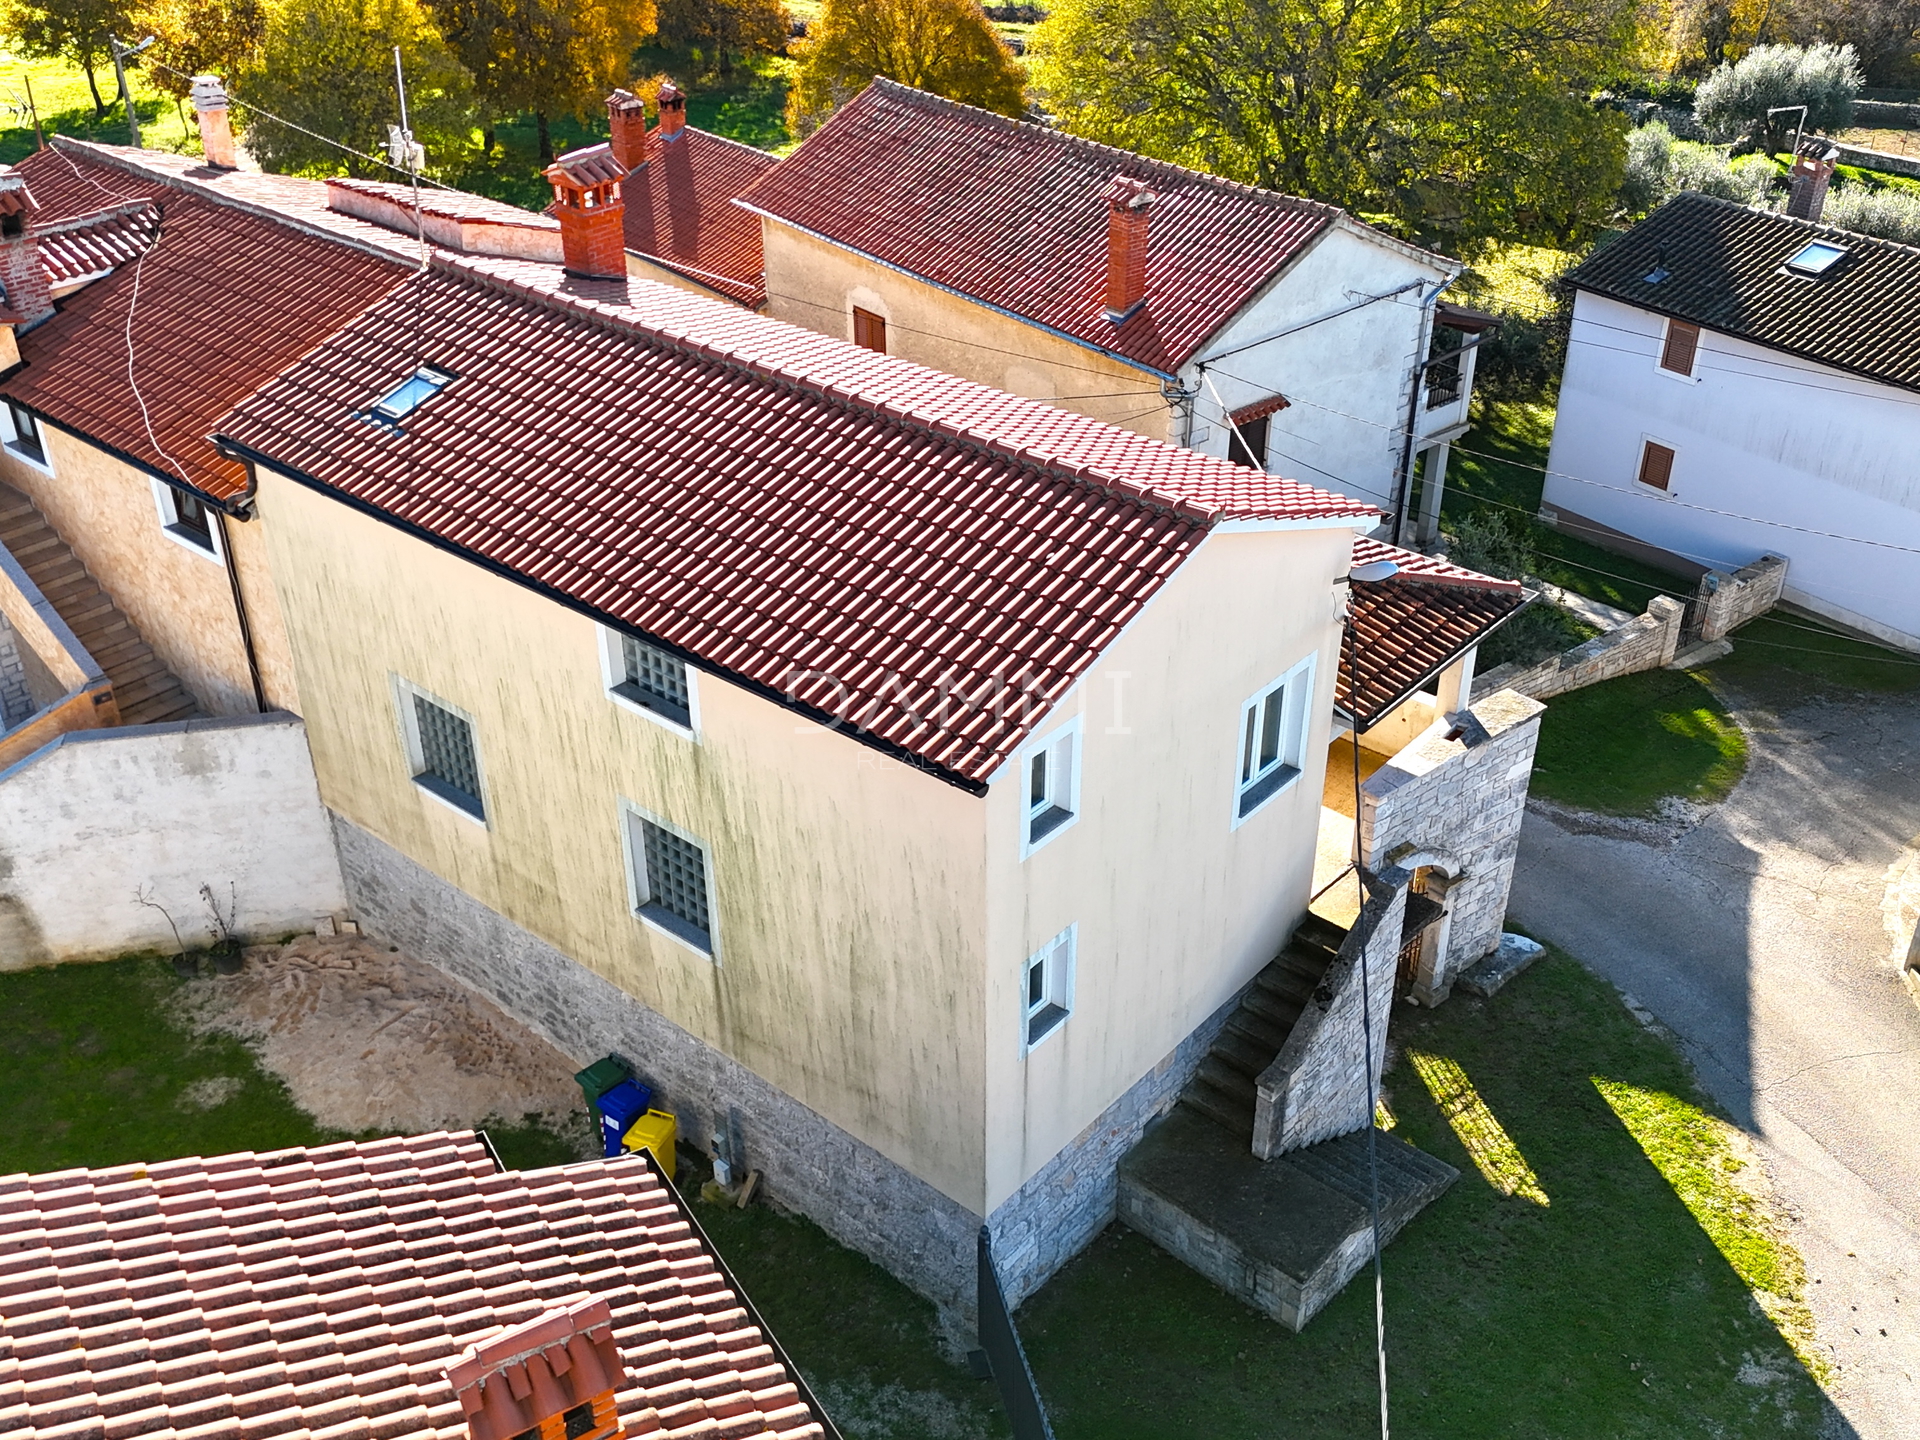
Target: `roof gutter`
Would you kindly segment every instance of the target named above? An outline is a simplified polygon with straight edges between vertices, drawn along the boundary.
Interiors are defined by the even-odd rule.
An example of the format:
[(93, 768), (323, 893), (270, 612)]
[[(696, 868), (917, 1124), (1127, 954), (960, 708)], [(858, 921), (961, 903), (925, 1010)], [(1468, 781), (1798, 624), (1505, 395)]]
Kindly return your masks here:
[[(250, 509), (253, 488), (250, 475), (248, 484), (239, 497), (220, 496), (183, 478), (180, 474), (164, 471), (147, 461), (15, 398), (13, 403), (28, 411), (37, 421), (51, 426), (149, 476), (176, 489), (188, 491), (222, 513), (243, 522), (251, 518)], [(28, 363), (23, 363), (0, 378), (9, 378)]]
[(795, 697), (782, 690), (701, 657), (683, 647), (619, 619), (556, 588), (535, 581), (501, 563), (467, 549), (357, 497), (346, 494), (317, 477), (290, 466), (225, 434), (210, 437), (220, 451), (253, 467), (262, 466), (373, 519), (622, 634), (630, 635), (814, 722), (824, 728), (849, 735), (854, 740), (976, 797), (986, 795), (989, 784), (919, 756), (898, 744)]

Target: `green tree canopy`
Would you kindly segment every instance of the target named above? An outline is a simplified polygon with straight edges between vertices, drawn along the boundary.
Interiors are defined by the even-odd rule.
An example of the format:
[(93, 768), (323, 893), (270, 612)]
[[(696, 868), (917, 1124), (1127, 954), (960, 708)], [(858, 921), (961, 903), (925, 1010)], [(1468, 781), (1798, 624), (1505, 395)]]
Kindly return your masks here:
[(807, 40), (795, 48), (800, 64), (788, 98), (788, 121), (796, 134), (805, 135), (878, 76), (1006, 115), (1017, 116), (1025, 112), (1023, 69), (989, 22), (977, 0), (828, 0)]
[(730, 74), (737, 63), (752, 56), (779, 52), (786, 43), (790, 22), (781, 0), (659, 0), (656, 46), (689, 74)]
[(587, 114), (629, 78), (633, 51), (655, 31), (656, 13), (652, 0), (427, 0), (443, 35), (474, 78), (477, 99), (488, 121), (532, 111), (537, 120), (541, 162), (553, 159), (548, 118), (559, 113)]
[(149, 77), (155, 87), (184, 100), (190, 92), (192, 75), (213, 74), (225, 79), (243, 73), (257, 63), (266, 34), (267, 12), (264, 0), (148, 0), (138, 8), (133, 24), (143, 34), (153, 34), (157, 40), (153, 55), (161, 64), (149, 66)]
[(0, 8), (0, 31), (4, 31), (16, 53), (31, 58), (62, 58), (80, 66), (86, 75), (95, 106), (96, 118), (104, 117), (107, 108), (98, 88), (96, 68), (110, 64), (109, 35), (128, 38), (132, 29), (128, 0), (7, 0)]
[(1266, 187), (1335, 203), (1420, 240), (1468, 253), (1491, 238), (1562, 244), (1607, 220), (1624, 167), (1625, 119), (1594, 107), (1589, 97), (1600, 83), (1626, 66), (1638, 40), (1636, 0), (1061, 0), (1031, 44), (1036, 92), (1067, 129), (1096, 139)]
[(1862, 76), (1852, 46), (1817, 45), (1806, 47), (1761, 44), (1737, 61), (1719, 66), (1696, 90), (1695, 116), (1715, 137), (1774, 152), (1788, 147), (1801, 117), (1789, 114), (1768, 116), (1772, 108), (1807, 106), (1806, 130), (1845, 128), (1851, 121), (1854, 99), (1862, 85)]
[[(389, 127), (400, 119), (392, 48), (399, 45), (406, 74), (412, 130), (427, 149), (430, 168), (445, 168), (457, 163), (471, 141), (471, 81), (415, 0), (280, 0), (271, 10), (258, 62), (240, 76), (234, 90), (237, 97), (309, 130), (369, 153), (385, 154)], [(248, 148), (265, 169), (287, 173), (325, 174), (339, 173), (390, 180), (393, 172), (282, 125), (260, 118), (248, 128)]]

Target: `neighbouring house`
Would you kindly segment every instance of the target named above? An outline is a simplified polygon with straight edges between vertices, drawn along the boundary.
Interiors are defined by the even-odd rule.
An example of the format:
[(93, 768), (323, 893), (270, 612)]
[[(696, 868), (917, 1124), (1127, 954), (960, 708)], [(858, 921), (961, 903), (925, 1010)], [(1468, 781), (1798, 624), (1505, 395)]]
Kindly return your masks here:
[(1832, 159), (1804, 156), (1795, 192), (1809, 218), (1770, 213), (1697, 194), (1681, 195), (1568, 273), (1577, 296), (1543, 500), (1543, 516), (1573, 534), (1682, 568), (1735, 572), (1769, 555), (1786, 558), (1785, 599), (1892, 644), (1920, 651), (1920, 355), (1920, 250), (1820, 224), (1817, 201)]
[(0, 1432), (57, 1440), (119, 1436), (384, 1437), (388, 1440), (597, 1440), (743, 1435), (829, 1440), (838, 1433), (667, 1182), (640, 1156), (504, 1173), (483, 1134), (464, 1132), (0, 1177), (7, 1245), (0, 1256)]
[[(95, 529), (158, 521), (154, 484), (203, 498), (259, 563), (216, 616), (274, 614), (268, 699), (302, 716), (350, 907), (361, 924), (485, 991), (583, 1063), (616, 1048), (637, 1065), (691, 1137), (765, 1173), (768, 1191), (951, 1309), (970, 1310), (977, 1228), (989, 1224), (1010, 1295), (1028, 1295), (1114, 1217), (1118, 1160), (1184, 1093), (1249, 993), (1353, 851), (1432, 897), (1390, 937), (1407, 991), (1429, 1004), (1496, 942), (1538, 714), (1466, 705), (1476, 645), (1525, 601), (1519, 588), (1367, 541), (1377, 507), (634, 275), (624, 212), (633, 177), (600, 145), (560, 157), (551, 217), (442, 194), (416, 212), (382, 188), (231, 172), (173, 157), (58, 141), (26, 173), (56, 196), (68, 176), (155, 209), (154, 229), (121, 236), (118, 263), (20, 338), (26, 363), (0, 386), (10, 398), (59, 369), (29, 354), (43, 330), (112, 383), (34, 395), (24, 413), (72, 442), (35, 481), (50, 510), (102, 455)], [(256, 362), (244, 309), (278, 304), (221, 255), (276, 277), (290, 235), (327, 332)], [(181, 276), (150, 292), (179, 221), (231, 288), (211, 340), (148, 372), (146, 332), (190, 335), (206, 296)], [(97, 590), (146, 596), (157, 616), (211, 603), (155, 580), (137, 549), (98, 547)], [(1347, 1088), (1260, 1142), (1275, 1154), (1366, 1123)], [(198, 658), (188, 629), (180, 667), (244, 676), (244, 650), (220, 630)], [(1327, 767), (1356, 728), (1370, 778), (1345, 809)], [(1400, 575), (1348, 582), (1354, 562), (1384, 558)], [(323, 282), (335, 265), (356, 285), (353, 307)], [(1215, 1070), (1236, 1107), (1259, 1087)], [(1342, 655), (1349, 605), (1360, 641)]]
[(876, 79), (736, 202), (762, 216), (767, 312), (780, 318), (1167, 441), (1301, 478), (1399, 514), (1396, 537), (1411, 537), (1407, 482), (1421, 455), (1436, 518), (1448, 444), (1466, 431), (1475, 351), (1461, 347), (1491, 321), (1437, 300), (1461, 269), (1458, 262), (1404, 243), (1331, 206), (1240, 185)]

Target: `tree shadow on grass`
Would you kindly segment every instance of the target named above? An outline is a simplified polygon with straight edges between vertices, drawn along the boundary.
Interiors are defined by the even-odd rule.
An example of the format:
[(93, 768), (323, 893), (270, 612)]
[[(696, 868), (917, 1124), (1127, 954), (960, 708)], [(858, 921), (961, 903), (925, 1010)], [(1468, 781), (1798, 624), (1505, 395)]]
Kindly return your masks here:
[[(1459, 998), (1439, 1011), (1399, 1011), (1393, 1038), (1398, 1049), (1446, 1057), (1459, 1066), (1534, 1173), (1549, 1203), (1543, 1206), (1490, 1185), (1406, 1059), (1388, 1077), (1400, 1134), (1462, 1170), (1461, 1180), (1387, 1248), (1385, 1263), (1389, 1371), (1396, 1430), (1428, 1437), (1549, 1436), (1573, 1440), (1694, 1435), (1782, 1438), (1819, 1434), (1824, 1398), (1737, 1274), (1593, 1083), (1596, 1076), (1699, 1103), (1680, 1057), (1631, 1019), (1611, 990), (1568, 959), (1546, 959), (1491, 1003)], [(1360, 1437), (1378, 1433), (1371, 1285), (1358, 1278), (1297, 1337), (1235, 1301), (1139, 1237), (1115, 1226), (1022, 1309), (1023, 1336), (1061, 1439), (1203, 1434), (1222, 1437)]]

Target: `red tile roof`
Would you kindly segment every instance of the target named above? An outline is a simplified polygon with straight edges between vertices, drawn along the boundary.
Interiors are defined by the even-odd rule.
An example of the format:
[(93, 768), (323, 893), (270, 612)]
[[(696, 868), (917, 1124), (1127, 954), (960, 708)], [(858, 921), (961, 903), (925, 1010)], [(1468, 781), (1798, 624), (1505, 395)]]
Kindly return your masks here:
[(139, 1435), (199, 1440), (466, 1440), (465, 1410), (447, 1373), (506, 1330), (571, 1307), (605, 1305), (619, 1362), (618, 1410), (629, 1437), (830, 1436), (825, 1419), (652, 1166), (638, 1156), (528, 1172), (497, 1173), (483, 1144), (468, 1132), (0, 1178), (0, 1433), (46, 1440), (112, 1440)]
[(151, 244), (161, 216), (158, 208), (151, 200), (136, 200), (51, 223), (37, 219), (34, 228), (44, 269), (54, 286), (86, 276), (97, 275), (136, 257)]
[[(802, 701), (864, 726), (866, 738), (976, 789), (1220, 519), (1237, 517), (1366, 524), (1372, 507), (955, 378), (660, 283), (566, 280), (555, 267), (463, 257), (445, 257), (238, 407), (222, 428), (239, 445), (282, 469), (580, 608), (647, 635), (766, 694)], [(355, 416), (411, 368), (418, 356), (461, 377), (392, 433)]]
[(765, 299), (760, 217), (730, 202), (779, 163), (774, 157), (751, 147), (687, 126), (670, 142), (656, 131), (648, 137), (649, 162), (629, 173), (623, 185), (625, 245), (738, 302), (757, 307)]
[(1383, 581), (1352, 583), (1353, 644), (1343, 643), (1335, 703), (1350, 716), (1358, 693), (1362, 733), (1430, 682), (1444, 668), (1487, 637), (1529, 601), (1520, 583), (1489, 576), (1361, 536), (1354, 543), (1353, 566), (1388, 560), (1400, 565), (1400, 574)]
[[(1332, 207), (1243, 186), (876, 79), (744, 196), (741, 203), (916, 276), (1163, 373), (1175, 371), (1274, 276), (1342, 216)], [(1107, 207), (1101, 196), (1117, 174), (1145, 180), (1158, 198), (1150, 210), (1146, 302), (1118, 325), (1106, 317)]]
[[(0, 391), (59, 424), (220, 500), (244, 489), (245, 468), (215, 450), (205, 437), (227, 410), (406, 277), (409, 266), (185, 188), (104, 163), (81, 146), (37, 151), (18, 166), (41, 204), (35, 225), (56, 227), (44, 260), (56, 278), (111, 252), (123, 260), (114, 273), (62, 300), (54, 317), (19, 338), (24, 368), (0, 384)], [(158, 233), (137, 265), (124, 263), (150, 213), (160, 215)], [(104, 217), (67, 231), (55, 222), (90, 215)], [(129, 312), (133, 384), (129, 381)]]

